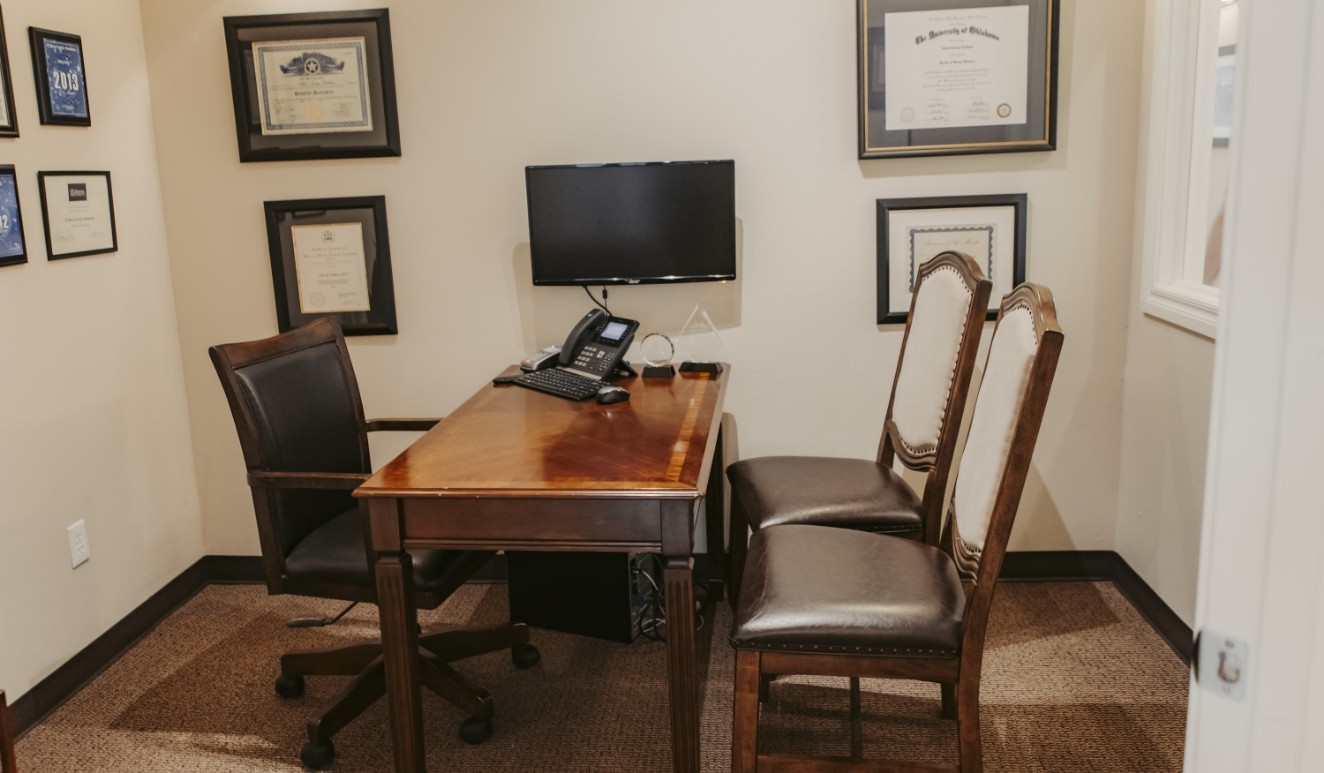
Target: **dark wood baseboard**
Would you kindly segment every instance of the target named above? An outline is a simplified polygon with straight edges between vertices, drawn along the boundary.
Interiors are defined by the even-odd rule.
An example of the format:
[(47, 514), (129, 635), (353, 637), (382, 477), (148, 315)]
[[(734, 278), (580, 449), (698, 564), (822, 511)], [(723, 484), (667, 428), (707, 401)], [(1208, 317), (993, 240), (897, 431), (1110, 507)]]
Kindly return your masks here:
[[(262, 563), (259, 556), (204, 556), (12, 704), (12, 716), (17, 733), (22, 734), (83, 687), (182, 604), (208, 585), (215, 583), (263, 583)], [(1192, 631), (1117, 553), (1110, 551), (1024, 551), (1007, 553), (1001, 578), (1013, 581), (1069, 581), (1096, 580), (1111, 581), (1187, 665), (1191, 663)], [(476, 581), (503, 582), (507, 576), (504, 561), (498, 555), (473, 577)], [(696, 559), (696, 578), (701, 582), (714, 571), (705, 555)]]

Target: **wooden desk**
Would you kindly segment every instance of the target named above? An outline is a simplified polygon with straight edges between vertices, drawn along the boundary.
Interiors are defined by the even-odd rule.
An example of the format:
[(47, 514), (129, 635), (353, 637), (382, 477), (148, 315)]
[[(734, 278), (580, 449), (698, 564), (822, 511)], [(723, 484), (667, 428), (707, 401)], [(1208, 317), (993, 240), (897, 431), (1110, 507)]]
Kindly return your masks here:
[(728, 369), (722, 374), (687, 373), (670, 380), (629, 379), (618, 382), (632, 393), (629, 401), (610, 405), (570, 401), (512, 385), (485, 387), (354, 492), (368, 503), (386, 668), (387, 694), (397, 772), (418, 773), (425, 771), (420, 692), (416, 667), (417, 614), (412, 604), (412, 565), (405, 550), (424, 547), (556, 551), (623, 551), (660, 553), (663, 559), (674, 770), (692, 773), (699, 771), (699, 690), (694, 621), (692, 552), (700, 502), (707, 496), (709, 552), (721, 556), (723, 542), (720, 425)]

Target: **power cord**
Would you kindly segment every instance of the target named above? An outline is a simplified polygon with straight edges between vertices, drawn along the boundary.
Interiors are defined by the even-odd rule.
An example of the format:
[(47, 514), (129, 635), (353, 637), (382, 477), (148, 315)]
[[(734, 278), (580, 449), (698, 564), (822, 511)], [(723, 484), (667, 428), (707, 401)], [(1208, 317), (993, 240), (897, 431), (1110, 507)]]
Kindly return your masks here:
[(356, 601), (351, 603), (333, 617), (329, 618), (325, 617), (317, 618), (298, 618), (291, 620), (286, 623), (287, 627), (295, 628), (318, 627), (326, 626), (336, 623), (359, 603)]
[(608, 295), (607, 287), (604, 285), (601, 290), (602, 294), (602, 302), (595, 298), (587, 285), (581, 285), (581, 286), (589, 297), (594, 303), (605, 311), (608, 315), (612, 315), (610, 309), (606, 306), (606, 302)]
[[(654, 575), (661, 576), (663, 567), (660, 554), (642, 554), (652, 565), (654, 571), (650, 572), (632, 563), (632, 572), (644, 578), (651, 587), (646, 596), (640, 634), (651, 641), (666, 641), (666, 620), (664, 592), (655, 579)], [(704, 618), (702, 614), (703, 600), (695, 598), (695, 631), (701, 631), (704, 626)], [(695, 585), (695, 594), (706, 596), (707, 588)]]

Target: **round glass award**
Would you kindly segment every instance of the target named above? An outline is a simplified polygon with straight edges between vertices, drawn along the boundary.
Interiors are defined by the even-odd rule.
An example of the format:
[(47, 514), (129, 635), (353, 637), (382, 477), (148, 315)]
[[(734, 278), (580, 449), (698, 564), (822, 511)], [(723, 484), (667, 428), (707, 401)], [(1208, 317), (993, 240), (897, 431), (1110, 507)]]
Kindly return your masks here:
[(670, 365), (675, 353), (675, 348), (671, 339), (663, 333), (650, 333), (641, 341), (640, 352), (646, 364), (653, 367), (664, 367)]

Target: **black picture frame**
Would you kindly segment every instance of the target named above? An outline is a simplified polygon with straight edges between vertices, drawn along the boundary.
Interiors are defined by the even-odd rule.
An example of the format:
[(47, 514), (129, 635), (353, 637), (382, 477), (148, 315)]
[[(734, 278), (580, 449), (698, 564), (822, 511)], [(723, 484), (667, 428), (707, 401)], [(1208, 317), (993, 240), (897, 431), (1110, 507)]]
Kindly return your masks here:
[[(50, 172), (38, 172), (38, 178), (48, 261), (115, 252), (118, 246), (110, 171), (54, 171)], [(97, 181), (104, 178), (104, 202), (99, 194)], [(81, 197), (77, 192), (81, 186)]]
[[(350, 11), (237, 16), (223, 18), (239, 155), (242, 162), (393, 156), (401, 155), (388, 9), (368, 9)], [(264, 133), (253, 44), (289, 40), (292, 50), (310, 68), (330, 59), (294, 46), (298, 41), (324, 41), (349, 38), (363, 40), (362, 72), (351, 61), (349, 71), (357, 72), (370, 128), (364, 129), (362, 123), (319, 131), (304, 128), (298, 133)], [(305, 71), (300, 73), (282, 68), (284, 74), (319, 74)], [(346, 63), (340, 61), (335, 72)]]
[(0, 109), (3, 113), (0, 117), (0, 138), (11, 138), (20, 136), (14, 102), (10, 61), (2, 12), (0, 14), (0, 93)]
[[(1056, 148), (1057, 78), (1059, 0), (1006, 0), (993, 5), (986, 0), (857, 0), (858, 154), (860, 159), (1015, 152), (1050, 151)], [(888, 113), (887, 46), (886, 20), (891, 13), (895, 21), (894, 40), (905, 34), (905, 42), (931, 47), (912, 51), (933, 51), (933, 46), (956, 45), (982, 52), (993, 41), (1001, 41), (1007, 34), (989, 34), (987, 19), (1006, 26), (1006, 18), (994, 19), (989, 15), (1012, 13), (1019, 7), (1026, 7), (1027, 29), (1026, 88), (1022, 110), (1019, 93), (1008, 88), (971, 82), (971, 77), (995, 78), (972, 73), (978, 66), (961, 70), (964, 59), (952, 57), (942, 62), (942, 69), (914, 66), (896, 68), (905, 81), (893, 82), (893, 90), (907, 97), (923, 97), (914, 107), (893, 99), (895, 114)], [(1019, 30), (1005, 26), (1014, 35), (1008, 39), (1019, 40)], [(927, 33), (911, 37), (910, 32), (928, 29)], [(968, 93), (985, 86), (984, 94)], [(972, 85), (951, 86), (961, 80)], [(1002, 101), (997, 96), (1017, 93)], [(1013, 71), (1005, 77), (1018, 81)], [(1015, 120), (1023, 111), (1025, 121)], [(911, 14), (928, 13), (931, 18)]]
[(33, 27), (29, 27), (29, 34), (40, 124), (91, 127), (90, 104), (86, 59), (81, 39), (78, 35)]
[[(919, 266), (942, 251), (955, 250), (970, 255), (993, 283), (986, 319), (995, 320), (1002, 297), (1026, 279), (1026, 233), (1028, 200), (1026, 194), (995, 194), (969, 196), (877, 199), (877, 324), (906, 323), (909, 312), (913, 282)], [(1004, 243), (1009, 234), (1012, 240), (1010, 246)]]
[(28, 263), (26, 243), (18, 191), (16, 171), (14, 165), (0, 165), (0, 267)]
[[(381, 335), (398, 333), (397, 325), (385, 200), (384, 196), (355, 197), (270, 201), (264, 203), (276, 309), (280, 331), (284, 332), (323, 316), (335, 316), (346, 335)], [(356, 224), (360, 227), (363, 267), (362, 284), (366, 300), (356, 290), (357, 280), (344, 274), (343, 257), (319, 264), (324, 275), (301, 276), (295, 242), (295, 227), (308, 227), (307, 234), (339, 238), (352, 233)], [(315, 308), (325, 302), (323, 288), (345, 288), (353, 306), (366, 301), (367, 309), (339, 310), (333, 298), (326, 312)], [(309, 251), (304, 260), (317, 266), (319, 256)]]

